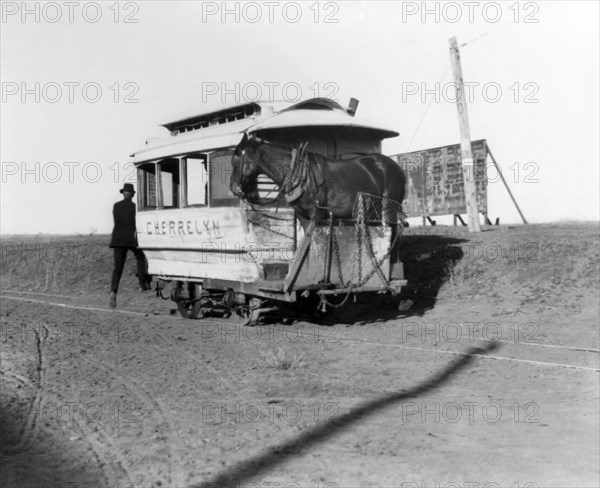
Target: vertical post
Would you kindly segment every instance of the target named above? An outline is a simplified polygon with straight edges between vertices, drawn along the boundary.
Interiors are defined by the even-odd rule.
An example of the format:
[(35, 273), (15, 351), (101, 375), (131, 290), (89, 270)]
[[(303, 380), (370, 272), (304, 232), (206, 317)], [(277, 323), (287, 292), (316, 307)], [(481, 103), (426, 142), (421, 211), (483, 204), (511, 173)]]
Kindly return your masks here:
[(480, 232), (480, 227), (479, 216), (476, 192), (474, 163), (472, 154), (470, 133), (468, 120), (467, 105), (465, 94), (459, 51), (456, 37), (453, 37), (449, 40), (450, 44), (450, 53), (454, 78), (457, 88), (457, 104), (461, 141), (461, 156), (463, 171), (463, 178), (468, 220), (468, 227), (470, 232)]
[(331, 271), (333, 252), (333, 234), (334, 230), (333, 225), (333, 213), (330, 209), (329, 214), (330, 221), (329, 222), (329, 236), (327, 257), (326, 270), (324, 281), (327, 284), (331, 283)]
[(297, 242), (298, 234), (297, 229), (298, 221), (296, 213), (296, 211), (294, 211), (293, 224), (293, 252), (295, 253), (297, 249)]
[(187, 197), (188, 193), (187, 184), (187, 159), (184, 157), (179, 157), (179, 166), (180, 180), (179, 187), (180, 185), (179, 200), (178, 205), (179, 203), (180, 208), (185, 208), (188, 204)]

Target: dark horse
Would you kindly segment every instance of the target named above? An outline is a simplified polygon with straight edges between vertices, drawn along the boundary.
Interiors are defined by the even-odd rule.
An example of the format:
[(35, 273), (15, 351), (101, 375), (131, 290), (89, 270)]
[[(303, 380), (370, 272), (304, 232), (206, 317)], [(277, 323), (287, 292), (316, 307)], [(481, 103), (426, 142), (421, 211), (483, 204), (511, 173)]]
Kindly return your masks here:
[[(268, 142), (255, 136), (249, 137), (245, 134), (242, 140), (235, 150), (232, 161), (233, 167), (230, 188), (235, 195), (252, 203), (265, 203), (259, 198), (257, 179), (259, 174), (266, 174), (280, 187), (280, 191), (295, 210), (304, 223), (308, 220), (319, 220), (328, 218), (330, 211), (335, 219), (351, 219), (358, 192), (402, 203), (405, 192), (405, 175), (399, 164), (382, 154), (371, 154), (345, 160), (333, 160), (318, 154), (306, 152), (307, 143), (303, 144), (298, 150)], [(390, 218), (384, 217), (388, 224), (397, 224)]]

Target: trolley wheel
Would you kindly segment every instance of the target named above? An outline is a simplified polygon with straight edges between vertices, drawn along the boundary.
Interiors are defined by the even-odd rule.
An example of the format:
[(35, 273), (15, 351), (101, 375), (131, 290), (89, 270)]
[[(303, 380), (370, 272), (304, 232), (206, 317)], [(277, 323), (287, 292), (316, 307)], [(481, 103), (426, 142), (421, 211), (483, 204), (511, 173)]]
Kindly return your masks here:
[(195, 301), (185, 300), (181, 300), (177, 302), (177, 306), (180, 314), (183, 318), (190, 319), (194, 319), (198, 317), (202, 318), (203, 314), (202, 310), (202, 301), (200, 300)]
[(188, 319), (194, 319), (203, 316), (202, 310), (202, 306), (205, 305), (205, 300), (200, 299), (202, 292), (202, 286), (199, 284), (191, 284), (187, 284), (188, 288), (189, 298), (181, 298), (178, 291), (172, 296), (176, 301), (179, 312), (182, 317)]
[(244, 322), (243, 321), (243, 326), (247, 326), (251, 327), (255, 326), (258, 322), (260, 318), (261, 309), (256, 308), (258, 309), (251, 309)]

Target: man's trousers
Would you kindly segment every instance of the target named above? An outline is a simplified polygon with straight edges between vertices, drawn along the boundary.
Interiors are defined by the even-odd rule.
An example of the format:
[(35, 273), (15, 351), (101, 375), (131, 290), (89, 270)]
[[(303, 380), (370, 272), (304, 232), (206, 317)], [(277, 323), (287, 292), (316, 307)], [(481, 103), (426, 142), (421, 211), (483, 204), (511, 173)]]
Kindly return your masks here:
[(114, 247), (114, 267), (111, 284), (111, 292), (117, 293), (125, 262), (127, 253), (128, 250), (132, 251), (135, 256), (137, 263), (137, 274), (140, 287), (147, 290), (147, 281), (148, 279), (146, 271), (146, 265), (144, 253), (139, 248), (127, 247)]

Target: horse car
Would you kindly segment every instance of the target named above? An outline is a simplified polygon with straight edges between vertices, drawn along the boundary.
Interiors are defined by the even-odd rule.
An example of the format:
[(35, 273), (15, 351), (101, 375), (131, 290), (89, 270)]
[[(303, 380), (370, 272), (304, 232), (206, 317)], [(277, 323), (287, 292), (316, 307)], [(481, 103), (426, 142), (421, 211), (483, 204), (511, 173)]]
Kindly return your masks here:
[(398, 238), (402, 229), (405, 177), (397, 163), (381, 154), (381, 141), (398, 133), (354, 118), (357, 102), (353, 99), (348, 109), (331, 100), (316, 98), (286, 106), (259, 102), (245, 103), (164, 124), (170, 135), (150, 142), (132, 155), (138, 176), (138, 210), (136, 221), (139, 245), (147, 257), (149, 273), (158, 279), (157, 293), (176, 302), (182, 317), (195, 318), (217, 309), (245, 317), (249, 324), (255, 323), (267, 305), (288, 303), (310, 306), (317, 313), (341, 306), (354, 294), (369, 292), (398, 292), (406, 283), (398, 256)]

